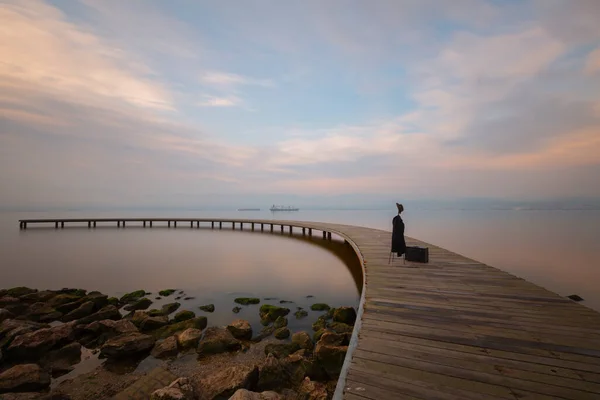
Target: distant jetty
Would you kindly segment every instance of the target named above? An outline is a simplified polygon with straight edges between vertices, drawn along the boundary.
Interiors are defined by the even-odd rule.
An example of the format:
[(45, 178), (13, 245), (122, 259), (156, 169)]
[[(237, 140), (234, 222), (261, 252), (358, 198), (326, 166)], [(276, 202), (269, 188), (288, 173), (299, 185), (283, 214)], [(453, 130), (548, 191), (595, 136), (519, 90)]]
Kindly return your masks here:
[(272, 208), (271, 206), (270, 211), (274, 212), (275, 211), (299, 211), (299, 208), (298, 208), (291, 206), (284, 206), (272, 205)]
[(241, 208), (237, 209), (237, 211), (259, 211), (262, 209), (258, 208)]

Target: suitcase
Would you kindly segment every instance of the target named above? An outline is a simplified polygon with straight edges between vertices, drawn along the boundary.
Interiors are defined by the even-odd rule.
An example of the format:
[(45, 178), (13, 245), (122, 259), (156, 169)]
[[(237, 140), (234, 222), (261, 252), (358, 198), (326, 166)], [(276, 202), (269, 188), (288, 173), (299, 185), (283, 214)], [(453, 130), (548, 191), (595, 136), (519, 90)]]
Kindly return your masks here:
[(424, 263), (428, 263), (429, 259), (429, 252), (427, 247), (407, 246), (405, 254), (405, 260), (410, 261)]

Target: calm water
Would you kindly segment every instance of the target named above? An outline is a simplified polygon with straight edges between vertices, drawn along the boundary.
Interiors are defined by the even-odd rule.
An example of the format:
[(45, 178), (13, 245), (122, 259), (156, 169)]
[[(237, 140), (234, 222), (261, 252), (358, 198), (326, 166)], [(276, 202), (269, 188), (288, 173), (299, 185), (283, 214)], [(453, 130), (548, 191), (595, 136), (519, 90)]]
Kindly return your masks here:
[[(234, 231), (178, 229), (106, 228), (91, 230), (84, 228), (19, 230), (17, 219), (38, 217), (179, 216), (238, 218), (279, 218), (344, 223), (390, 230), (394, 210), (332, 211), (302, 211), (294, 213), (199, 211), (0, 213), (0, 287), (23, 285), (40, 288), (79, 287), (114, 295), (140, 288), (153, 292), (166, 287), (176, 287), (197, 298), (188, 305), (189, 309), (210, 302), (228, 310), (233, 306), (231, 299), (239, 295), (255, 295), (259, 297), (275, 297), (296, 302), (290, 308), (311, 304), (305, 296), (314, 294), (316, 300), (338, 305), (358, 303), (360, 282), (352, 278), (355, 267), (346, 265), (353, 257), (342, 243), (334, 241), (328, 248), (317, 237), (313, 242), (287, 236)], [(600, 292), (597, 288), (600, 277), (600, 210), (545, 211), (486, 210), (412, 210), (405, 211), (406, 234), (438, 245), (517, 275), (565, 296), (576, 293), (583, 297), (587, 306), (600, 310)], [(230, 322), (232, 314), (214, 314), (209, 320), (217, 324)], [(257, 314), (256, 310), (245, 308), (239, 316), (245, 318)]]

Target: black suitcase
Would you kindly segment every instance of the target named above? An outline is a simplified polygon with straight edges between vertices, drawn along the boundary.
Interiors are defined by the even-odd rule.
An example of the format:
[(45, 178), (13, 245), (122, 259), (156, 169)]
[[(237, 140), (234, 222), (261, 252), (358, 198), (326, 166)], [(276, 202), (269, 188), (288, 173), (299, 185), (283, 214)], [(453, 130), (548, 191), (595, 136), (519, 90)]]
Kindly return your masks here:
[(429, 252), (427, 247), (410, 246), (406, 247), (405, 260), (410, 261), (424, 263), (428, 263), (429, 259)]

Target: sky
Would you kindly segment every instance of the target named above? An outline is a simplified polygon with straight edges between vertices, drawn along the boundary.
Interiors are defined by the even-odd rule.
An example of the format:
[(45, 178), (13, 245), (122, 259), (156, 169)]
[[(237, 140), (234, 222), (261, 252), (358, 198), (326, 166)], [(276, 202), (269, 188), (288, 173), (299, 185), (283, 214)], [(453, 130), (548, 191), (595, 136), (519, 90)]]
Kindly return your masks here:
[(396, 198), (400, 199), (600, 197), (600, 0), (417, 0), (329, 1), (55, 0), (0, 0), (0, 207), (109, 206), (175, 206), (235, 203), (270, 204), (306, 196), (316, 199)]

